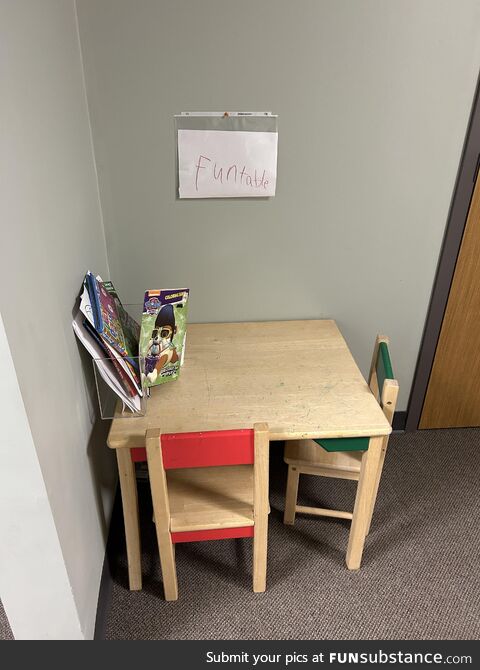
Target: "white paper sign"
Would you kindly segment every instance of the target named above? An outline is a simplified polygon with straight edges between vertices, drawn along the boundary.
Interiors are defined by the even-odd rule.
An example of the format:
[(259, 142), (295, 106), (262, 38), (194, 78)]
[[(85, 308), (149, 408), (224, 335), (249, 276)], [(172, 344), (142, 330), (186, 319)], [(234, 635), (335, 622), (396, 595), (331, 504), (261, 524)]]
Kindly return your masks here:
[(178, 129), (179, 198), (240, 197), (262, 197), (275, 195), (278, 132), (261, 132), (202, 130)]

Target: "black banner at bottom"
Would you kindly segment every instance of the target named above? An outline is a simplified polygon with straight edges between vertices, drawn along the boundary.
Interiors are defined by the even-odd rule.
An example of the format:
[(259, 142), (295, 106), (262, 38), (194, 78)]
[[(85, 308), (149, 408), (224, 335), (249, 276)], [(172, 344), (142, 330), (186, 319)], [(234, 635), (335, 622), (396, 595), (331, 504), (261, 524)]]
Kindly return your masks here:
[[(140, 664), (168, 670), (231, 668), (235, 670), (310, 670), (325, 667), (386, 666), (390, 665), (415, 667), (448, 666), (478, 666), (480, 661), (480, 641), (420, 641), (416, 640), (390, 641), (309, 641), (143, 641), (138, 645), (128, 641), (104, 642), (85, 644), (77, 643), (74, 654), (76, 663), (88, 662), (95, 657), (97, 663), (106, 662), (111, 666), (114, 662), (116, 670), (123, 668), (136, 669)], [(27, 647), (13, 643), (3, 643), (0, 652), (0, 656), (4, 661), (7, 657), (18, 662), (22, 657)], [(52, 646), (42, 644), (45, 656), (54, 657), (60, 662), (65, 652), (65, 659), (71, 658), (72, 650), (64, 644)]]

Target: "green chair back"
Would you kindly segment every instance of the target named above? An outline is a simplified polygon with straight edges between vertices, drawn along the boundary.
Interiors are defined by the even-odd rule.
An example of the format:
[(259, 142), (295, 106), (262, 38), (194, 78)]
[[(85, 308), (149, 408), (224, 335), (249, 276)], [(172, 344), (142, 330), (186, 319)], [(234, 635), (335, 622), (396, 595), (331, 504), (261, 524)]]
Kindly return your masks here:
[[(358, 437), (356, 438), (345, 438), (315, 439), (314, 441), (325, 450), (330, 452), (345, 451), (364, 451), (368, 449), (369, 441), (369, 437)], [(387, 342), (380, 341), (378, 347), (375, 368), (379, 393), (379, 398), (381, 402), (384, 383), (388, 379), (395, 379)]]
[(376, 365), (375, 365), (380, 399), (382, 398), (383, 386), (386, 379), (395, 379), (391, 362), (388, 346), (386, 342), (380, 342), (379, 345), (377, 355)]

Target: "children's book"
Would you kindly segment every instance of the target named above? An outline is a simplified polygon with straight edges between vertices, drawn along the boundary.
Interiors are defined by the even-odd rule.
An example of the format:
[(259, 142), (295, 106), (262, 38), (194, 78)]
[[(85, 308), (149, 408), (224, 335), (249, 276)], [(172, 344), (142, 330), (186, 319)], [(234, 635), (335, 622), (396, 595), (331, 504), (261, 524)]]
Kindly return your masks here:
[(154, 386), (177, 378), (179, 374), (185, 346), (189, 289), (175, 289), (150, 290), (145, 293), (140, 335), (139, 354), (145, 361), (142, 376), (145, 386)]
[(130, 316), (122, 304), (115, 288), (111, 281), (105, 281), (102, 285), (114, 300), (116, 307), (120, 323), (122, 327), (128, 357), (138, 357), (138, 350), (140, 331), (140, 326), (135, 319)]
[(140, 394), (132, 395), (130, 388), (126, 387), (121, 378), (112, 358), (105, 358), (105, 353), (99, 337), (91, 337), (91, 332), (86, 325), (88, 322), (81, 311), (78, 311), (72, 324), (75, 333), (77, 337), (93, 358), (97, 360), (97, 369), (102, 378), (105, 382), (120, 399), (124, 406), (128, 407), (132, 412), (141, 412), (141, 407)]
[(117, 372), (118, 377), (126, 393), (133, 397), (137, 395), (142, 396), (142, 393), (139, 378), (139, 374), (135, 368), (134, 369), (127, 359), (119, 355), (97, 332), (88, 320), (84, 318), (83, 325), (84, 328), (96, 342), (103, 352), (102, 357), (111, 361)]
[(140, 372), (138, 361), (138, 341), (140, 330), (140, 326), (125, 310), (111, 281), (104, 282), (99, 275), (95, 276), (88, 271), (84, 280), (83, 290), (80, 297), (79, 309), (85, 318), (83, 324), (84, 328), (103, 350), (103, 356), (111, 359), (112, 365), (116, 368), (119, 381), (129, 396), (142, 396)]
[(93, 310), (92, 306), (89, 292), (89, 288), (86, 275), (84, 279), (82, 291), (80, 295), (80, 299), (79, 310), (93, 327), (95, 326), (95, 322), (93, 314)]
[(95, 326), (95, 328), (101, 337), (116, 351), (126, 357), (128, 353), (122, 326), (114, 297), (110, 294), (101, 281), (91, 273), (87, 273), (86, 278), (90, 296)]

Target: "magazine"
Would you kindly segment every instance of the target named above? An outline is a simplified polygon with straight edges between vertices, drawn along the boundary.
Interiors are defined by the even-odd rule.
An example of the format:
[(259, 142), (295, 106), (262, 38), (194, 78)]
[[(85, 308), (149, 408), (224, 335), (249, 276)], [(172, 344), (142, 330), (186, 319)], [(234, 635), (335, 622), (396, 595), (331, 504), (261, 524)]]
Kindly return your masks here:
[(141, 327), (129, 314), (122, 303), (112, 282), (103, 280), (100, 276), (87, 272), (79, 299), (78, 310), (72, 325), (79, 340), (96, 361), (97, 370), (103, 380), (122, 402), (123, 406), (138, 414), (141, 410), (144, 389), (177, 378), (184, 357), (189, 289), (154, 290), (145, 292)]
[[(112, 282), (103, 282), (100, 276), (95, 277), (88, 271), (84, 280), (84, 287), (80, 299), (80, 311), (85, 315), (85, 326), (98, 341), (104, 350), (104, 355), (113, 359), (119, 371), (119, 375), (128, 386), (133, 386), (132, 395), (138, 394), (142, 395), (140, 373), (138, 361), (138, 341), (140, 330), (140, 326), (125, 310), (116, 292)], [(113, 315), (110, 320), (115, 320), (115, 325), (112, 330), (111, 325), (105, 327), (106, 320), (99, 314), (100, 306), (98, 295), (101, 295), (106, 304), (110, 304), (110, 309), (106, 306), (103, 311)], [(114, 333), (117, 340), (117, 347), (113, 346), (111, 342)], [(119, 343), (123, 343), (124, 354), (119, 355)], [(115, 302), (115, 307), (111, 305), (110, 296)], [(105, 291), (109, 294), (109, 298), (104, 297)], [(119, 304), (122, 311), (117, 308)], [(126, 334), (123, 323), (125, 323)]]
[(110, 358), (105, 358), (105, 353), (98, 341), (90, 336), (90, 332), (86, 326), (87, 321), (80, 310), (78, 312), (72, 324), (76, 336), (93, 358), (97, 360), (97, 368), (101, 377), (105, 382), (119, 398), (122, 402), (124, 406), (128, 407), (132, 412), (141, 412), (141, 404), (139, 394), (133, 395), (130, 391), (126, 392), (125, 385), (119, 380), (118, 369), (113, 365), (114, 359)]
[(126, 311), (121, 302), (112, 282), (104, 282), (100, 276), (87, 272), (80, 297), (78, 314), (74, 317), (73, 328), (78, 338), (97, 362), (97, 369), (104, 380), (125, 405), (135, 412), (140, 411), (140, 400), (143, 396), (138, 355), (138, 341), (140, 326)]
[(117, 305), (114, 298), (105, 287), (103, 282), (89, 272), (86, 277), (88, 290), (93, 311), (94, 322), (95, 328), (101, 337), (120, 354), (124, 356), (128, 355), (123, 329), (120, 320), (117, 309)]
[(140, 334), (139, 349), (140, 355), (144, 361), (144, 369), (142, 375), (142, 380), (145, 386), (150, 387), (170, 381), (178, 377), (185, 347), (189, 289), (167, 289), (146, 291), (145, 295)]
[(116, 306), (117, 312), (124, 335), (125, 347), (126, 348), (128, 357), (134, 357), (138, 355), (138, 348), (140, 332), (140, 325), (128, 313), (121, 302), (112, 282), (110, 281), (106, 281), (102, 283), (104, 288), (114, 300)]
[(98, 345), (102, 352), (102, 357), (110, 360), (117, 371), (117, 375), (126, 393), (133, 397), (137, 395), (142, 395), (139, 381), (137, 381), (137, 372), (126, 359), (124, 359), (104, 341), (91, 324), (85, 320), (83, 324), (84, 328), (88, 331), (92, 338)]

